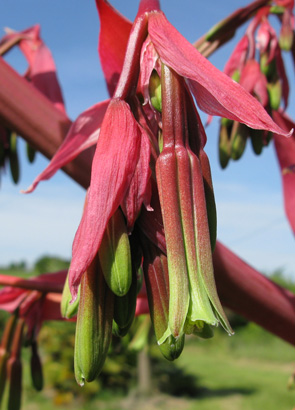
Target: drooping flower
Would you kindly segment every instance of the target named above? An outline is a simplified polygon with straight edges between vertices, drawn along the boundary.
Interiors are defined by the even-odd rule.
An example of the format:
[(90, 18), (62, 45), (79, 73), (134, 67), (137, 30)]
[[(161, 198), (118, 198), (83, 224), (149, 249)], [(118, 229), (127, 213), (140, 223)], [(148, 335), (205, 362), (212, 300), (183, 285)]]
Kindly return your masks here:
[(40, 25), (36, 25), (32, 27), (20, 32), (9, 29), (7, 34), (0, 40), (0, 47), (5, 45), (7, 43), (17, 44), (27, 60), (29, 65), (24, 77), (30, 82), (43, 94), (59, 109), (65, 113), (65, 108), (62, 93), (57, 77), (55, 64), (51, 52), (40, 37)]
[[(149, 174), (149, 148), (147, 135), (134, 118), (127, 103), (118, 99), (113, 99), (108, 109), (103, 122), (92, 166), (91, 182), (86, 205), (73, 245), (73, 257), (70, 271), (72, 275), (69, 280), (74, 296), (82, 275), (93, 259), (98, 250), (107, 224), (109, 220), (124, 199), (135, 172), (138, 161), (144, 158), (144, 163), (139, 176), (146, 185)], [(143, 199), (139, 198), (136, 213), (140, 209)]]
[[(247, 28), (246, 33), (239, 42), (229, 59), (223, 71), (237, 81), (262, 104), (269, 114), (274, 110), (278, 110), (283, 100), (285, 110), (288, 106), (289, 86), (279, 43), (276, 33), (269, 21), (268, 16), (277, 9), (267, 6), (261, 8)], [(258, 155), (262, 152), (263, 147), (268, 145), (271, 139), (272, 134), (266, 131), (262, 131), (252, 130), (238, 121), (232, 122), (223, 119), (220, 126), (219, 141), (219, 154), (220, 164), (222, 168), (226, 167), (230, 159), (236, 160), (240, 158), (244, 151), (248, 138), (250, 138), (254, 152)], [(259, 58), (257, 58), (256, 48), (259, 52)]]
[[(28, 67), (23, 77), (27, 80), (53, 103), (56, 108), (65, 113), (65, 108), (61, 89), (58, 81), (55, 64), (51, 52), (40, 37), (40, 26), (36, 25), (32, 27), (20, 32), (8, 29), (6, 35), (0, 39), (0, 55), (6, 52), (17, 44), (23, 53), (28, 63)], [(10, 130), (0, 124), (0, 170), (5, 167), (7, 162), (9, 162), (12, 178), (15, 184), (18, 182), (20, 173), (19, 168), (19, 161), (17, 149), (17, 136), (14, 129)], [(27, 155), (29, 162), (33, 162), (35, 157), (35, 150), (27, 143)]]
[[(216, 218), (209, 162), (204, 151), (206, 136), (193, 102), (193, 95), (199, 107), (209, 114), (223, 116), (261, 130), (265, 129), (284, 135), (288, 134), (275, 124), (258, 101), (239, 85), (214, 67), (189, 43), (174, 28), (159, 9), (158, 1), (142, 0), (132, 29), (105, 0), (96, 0), (102, 20), (115, 13), (118, 26), (125, 34), (121, 43), (126, 57), (105, 61), (109, 43), (110, 57), (116, 55), (121, 40), (110, 30), (105, 32), (107, 26), (103, 24), (100, 40), (100, 50), (111, 98), (102, 120), (92, 165), (91, 182), (87, 194), (83, 215), (73, 243), (73, 254), (69, 275), (69, 284), (73, 298), (76, 298), (80, 283), (86, 281), (85, 272), (92, 271), (104, 236), (108, 229), (111, 219), (120, 207), (124, 214), (128, 229), (132, 237), (138, 238), (138, 230), (142, 230), (148, 238), (155, 225), (159, 232), (154, 232), (155, 244), (167, 257), (169, 276), (169, 301), (168, 324), (158, 332), (159, 344), (170, 338), (178, 340), (186, 333), (201, 333), (204, 327), (221, 323), (229, 333), (232, 333), (217, 296), (213, 275), (212, 254), (216, 237)], [(51, 171), (59, 167), (59, 159), (73, 158), (79, 150), (79, 139), (74, 131), (57, 155)], [(80, 383), (88, 371), (89, 358), (83, 363), (83, 344), (92, 345), (78, 334), (77, 373)], [(150, 100), (149, 78), (156, 70), (162, 91), (158, 97), (162, 104), (158, 104), (157, 113)], [(174, 80), (170, 88), (166, 86), (164, 72), (169, 72)], [(153, 207), (153, 201), (160, 197), (160, 218)], [(132, 260), (140, 249), (140, 239), (131, 250)], [(78, 314), (78, 322), (83, 324), (83, 307)], [(84, 299), (90, 304), (95, 302), (92, 296)], [(98, 372), (91, 367), (89, 379)], [(150, 226), (143, 215), (150, 215)], [(92, 334), (93, 324), (87, 322)], [(138, 269), (141, 262), (133, 264)], [(159, 71), (159, 66), (163, 66), (163, 73)]]
[(121, 15), (106, 1), (97, 1), (96, 3), (100, 18), (101, 25), (100, 30), (99, 45), (98, 49), (103, 71), (105, 76), (109, 92), (111, 96), (114, 94), (123, 66), (127, 44), (132, 26), (131, 22)]
[[(172, 68), (180, 75), (187, 78), (200, 108), (213, 115), (219, 115), (243, 122), (259, 129), (268, 129), (273, 132), (282, 133), (280, 129), (271, 119), (256, 100), (249, 95), (245, 90), (214, 67), (188, 42), (168, 22), (163, 13), (159, 11), (157, 2), (147, 2), (141, 2), (141, 7), (130, 34), (125, 60), (119, 82), (113, 98), (107, 110), (102, 126), (93, 163), (88, 203), (75, 239), (73, 247), (73, 257), (70, 272), (70, 284), (75, 295), (81, 276), (91, 262), (100, 244), (101, 238), (108, 220), (123, 200), (124, 192), (129, 184), (137, 162), (140, 138), (144, 141), (149, 139), (135, 119), (129, 104), (123, 101), (136, 92), (139, 72), (139, 53), (145, 39), (148, 34), (161, 61)], [(124, 135), (124, 155), (118, 147), (119, 141)], [(102, 185), (108, 187), (105, 192), (101, 189), (100, 180)], [(133, 201), (138, 201), (133, 192)], [(100, 217), (99, 222), (95, 216), (99, 213)], [(116, 177), (116, 185), (112, 182)], [(146, 169), (142, 169), (146, 175)]]

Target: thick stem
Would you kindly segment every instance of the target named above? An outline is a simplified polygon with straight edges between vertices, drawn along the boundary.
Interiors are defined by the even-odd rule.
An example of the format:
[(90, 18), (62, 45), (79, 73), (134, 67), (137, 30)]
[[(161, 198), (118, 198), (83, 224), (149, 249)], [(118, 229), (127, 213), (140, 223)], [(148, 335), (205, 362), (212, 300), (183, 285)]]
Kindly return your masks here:
[(295, 295), (277, 285), (244, 262), (237, 256), (218, 241), (213, 256), (216, 282), (218, 291), (220, 298), (224, 305), (248, 319), (256, 323), (270, 332), (278, 336), (284, 340), (294, 345), (295, 341)]
[[(26, 140), (29, 144), (48, 158), (52, 158), (58, 148), (62, 142), (71, 124), (71, 122), (64, 113), (55, 108), (51, 102), (28, 82), (16, 72), (2, 59), (0, 59), (0, 123), (18, 134)], [(92, 157), (90, 151), (86, 151), (74, 161), (63, 168), (65, 172), (85, 188), (89, 187), (90, 173), (87, 167), (83, 167), (85, 162), (91, 165)]]
[(251, 18), (259, 9), (267, 5), (272, 1), (268, 0), (257, 0), (245, 7), (237, 10), (225, 19), (218, 23), (213, 27), (204, 35), (198, 40), (193, 45), (206, 57), (208, 57), (215, 51), (234, 36), (237, 29), (243, 24)]
[(17, 36), (16, 36), (0, 45), (0, 56), (2, 56), (6, 54), (9, 50), (19, 43), (22, 37), (21, 35)]
[(140, 3), (138, 11), (137, 16), (141, 16), (143, 14), (147, 12), (156, 11), (160, 11), (160, 5), (159, 0), (141, 0)]
[[(54, 283), (45, 281), (41, 281), (37, 279), (24, 279), (19, 277), (7, 275), (0, 274), (0, 286), (7, 286), (25, 289), (30, 290), (36, 290), (41, 292), (45, 292), (62, 293), (64, 284), (59, 283)], [(58, 272), (60, 273), (64, 273), (65, 277), (67, 272), (66, 270)]]

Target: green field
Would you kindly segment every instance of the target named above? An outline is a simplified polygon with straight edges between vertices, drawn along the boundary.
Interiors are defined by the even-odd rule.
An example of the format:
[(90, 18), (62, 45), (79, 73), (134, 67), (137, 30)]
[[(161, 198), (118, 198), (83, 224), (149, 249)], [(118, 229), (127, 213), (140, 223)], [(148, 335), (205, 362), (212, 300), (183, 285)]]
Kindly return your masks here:
[[(292, 410), (295, 406), (295, 390), (288, 389), (288, 381), (294, 369), (295, 353), (294, 348), (252, 324), (248, 326), (238, 329), (235, 335), (230, 338), (219, 330), (213, 339), (205, 341), (193, 337), (188, 339), (181, 357), (175, 362), (171, 364), (164, 360), (156, 360), (159, 356), (156, 346), (152, 347), (152, 392), (145, 397), (141, 397), (136, 390), (136, 377), (131, 378), (128, 392), (124, 393), (118, 389), (103, 388), (96, 382), (87, 386), (88, 394), (78, 394), (84, 388), (78, 388), (71, 392), (70, 385), (68, 391), (57, 393), (52, 387), (52, 372), (56, 371), (56, 379), (65, 371), (64, 382), (69, 384), (69, 378), (74, 376), (67, 373), (60, 361), (45, 367), (45, 387), (43, 393), (35, 393), (29, 386), (29, 377), (25, 377), (24, 410), (37, 410), (41, 405), (44, 410), (51, 409), (56, 406), (61, 410), (72, 409), (102, 409), (106, 410), (135, 409), (151, 410), (156, 409), (213, 410), (258, 410), (263, 409), (272, 410)], [(124, 369), (119, 366), (114, 372), (114, 376), (118, 373)], [(71, 360), (71, 352), (68, 348), (67, 360)], [(111, 368), (110, 361), (106, 363), (106, 368)], [(46, 382), (47, 378), (51, 378), (51, 382)]]
[[(43, 392), (36, 392), (31, 385), (29, 366), (29, 350), (23, 347), (22, 355), (24, 372), (22, 406), (23, 410), (50, 410), (54, 408), (62, 410), (92, 410), (96, 409), (107, 410), (159, 410), (163, 409), (200, 410), (295, 410), (295, 389), (288, 387), (288, 382), (295, 368), (295, 351), (293, 347), (268, 333), (252, 323), (234, 327), (235, 335), (231, 337), (227, 336), (224, 331), (218, 328), (213, 339), (203, 340), (196, 337), (188, 337), (181, 357), (172, 363), (165, 361), (154, 342), (150, 346), (151, 368), (151, 391), (144, 396), (139, 394), (137, 384), (136, 354), (128, 351), (128, 337), (123, 339), (124, 348), (119, 348), (119, 342), (114, 346), (101, 375), (96, 381), (80, 389), (75, 382), (73, 372), (74, 323), (59, 322), (44, 325), (39, 336), (39, 345), (43, 364), (45, 382)], [(38, 269), (33, 272), (8, 270), (1, 273), (14, 274), (26, 277), (48, 268), (48, 258), (42, 258)], [(5, 315), (1, 312), (0, 321), (3, 329)], [(4, 399), (2, 409), (6, 408)], [(60, 264), (59, 269), (66, 267)], [(279, 274), (278, 279), (283, 280)], [(241, 324), (241, 318), (237, 323)]]

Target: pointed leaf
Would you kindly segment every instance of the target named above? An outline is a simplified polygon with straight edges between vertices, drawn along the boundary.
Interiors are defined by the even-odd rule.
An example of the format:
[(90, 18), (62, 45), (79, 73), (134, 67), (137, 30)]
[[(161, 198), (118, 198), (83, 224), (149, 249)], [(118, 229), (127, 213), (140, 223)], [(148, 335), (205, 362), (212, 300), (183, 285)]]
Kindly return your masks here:
[(260, 71), (260, 67), (258, 62), (254, 60), (248, 60), (243, 69), (241, 73), (240, 81), (240, 85), (247, 91), (253, 95), (254, 94), (256, 95), (260, 103), (265, 107), (268, 103), (267, 81), (265, 75)]
[(135, 171), (136, 166), (140, 153), (142, 131), (132, 114), (129, 106), (126, 102), (116, 99), (111, 101), (102, 124), (100, 136), (93, 161), (92, 168), (91, 181), (84, 213), (75, 237), (73, 245), (73, 256), (69, 274), (69, 284), (73, 298), (76, 297), (78, 286), (82, 275), (90, 264), (98, 250), (104, 232), (109, 219), (114, 213), (119, 206), (126, 194)]
[(149, 166), (150, 156), (150, 143), (148, 137), (144, 131), (142, 131), (142, 135), (140, 149), (140, 153), (137, 164), (136, 163), (135, 171), (127, 191), (121, 204), (122, 209), (127, 219), (127, 227), (130, 232), (134, 225), (135, 221), (138, 216), (141, 209), (142, 204), (149, 205), (150, 199), (150, 191), (147, 186), (151, 173)]
[(99, 54), (102, 67), (105, 77), (110, 95), (112, 96), (115, 90), (123, 65), (128, 40), (132, 24), (132, 23), (123, 16), (116, 10), (105, 0), (96, 0), (96, 3), (100, 18), (101, 24), (99, 38)]
[(29, 188), (22, 193), (30, 193), (35, 190), (39, 182), (49, 179), (60, 169), (79, 155), (83, 151), (96, 144), (98, 139), (101, 125), (110, 100), (106, 100), (91, 107), (79, 115), (73, 124), (72, 124), (66, 137), (62, 144), (43, 172), (37, 177)]
[(246, 59), (248, 47), (249, 40), (247, 35), (244, 35), (235, 48), (226, 64), (224, 68), (224, 73), (231, 77), (234, 73), (237, 70), (241, 71), (241, 70), (244, 65)]
[(217, 115), (242, 122), (252, 128), (263, 129), (269, 130), (278, 134), (286, 135), (289, 134), (278, 127), (269, 116), (258, 101), (247, 92), (238, 84), (216, 68), (193, 47), (167, 20), (163, 13), (152, 13), (149, 18), (149, 33), (157, 51), (161, 59), (164, 63), (172, 68), (180, 75), (189, 79), (191, 88), (198, 104), (201, 109), (207, 113), (213, 115)]

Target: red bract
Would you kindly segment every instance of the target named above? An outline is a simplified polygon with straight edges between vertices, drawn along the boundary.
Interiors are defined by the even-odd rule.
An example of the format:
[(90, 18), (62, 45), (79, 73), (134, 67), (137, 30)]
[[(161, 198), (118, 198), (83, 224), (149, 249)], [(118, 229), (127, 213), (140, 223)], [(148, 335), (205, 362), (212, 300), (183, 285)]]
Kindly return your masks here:
[(275, 133), (280, 133), (280, 129), (271, 119), (259, 103), (237, 84), (217, 69), (207, 60), (170, 24), (162, 13), (152, 13), (149, 19), (149, 33), (156, 49), (164, 63), (172, 68), (181, 76), (188, 78), (190, 86), (193, 92), (199, 107), (208, 114), (221, 116), (244, 123), (252, 128), (261, 129), (267, 129)]
[(265, 107), (267, 106), (268, 102), (267, 82), (266, 78), (263, 73), (261, 73), (259, 64), (254, 60), (248, 60), (241, 72), (240, 83), (249, 93), (256, 96), (259, 102)]
[[(275, 147), (279, 163), (281, 170), (281, 174), (283, 187), (285, 208), (286, 214), (294, 234), (295, 232), (295, 136), (293, 135), (289, 138), (284, 138), (280, 136), (275, 135), (274, 138)], [(288, 115), (278, 112), (273, 113), (274, 118), (279, 125), (283, 128), (294, 127), (295, 124), (286, 116)]]
[[(73, 244), (73, 256), (70, 271), (70, 277), (69, 281), (73, 297), (75, 298), (81, 277), (93, 259), (98, 249), (108, 221), (125, 197), (135, 174), (141, 181), (138, 187), (146, 185), (149, 174), (149, 145), (144, 142), (148, 137), (144, 131), (135, 120), (127, 103), (118, 99), (113, 99), (108, 108), (102, 125), (99, 139), (93, 161), (92, 169), (91, 182), (87, 197), (87, 202), (82, 219)], [(139, 197), (135, 207), (137, 214), (141, 206), (143, 199)], [(138, 161), (142, 161), (141, 174), (135, 173)]]
[(40, 37), (40, 25), (36, 25), (21, 32), (16, 32), (12, 30), (9, 30), (8, 34), (0, 40), (0, 46), (10, 41), (14, 41), (18, 42), (20, 49), (24, 54), (28, 62), (29, 66), (24, 76), (59, 109), (64, 112), (65, 112), (64, 104), (62, 94), (57, 77), (55, 64), (51, 53)]
[(105, 113), (109, 103), (109, 99), (91, 107), (80, 115), (71, 126), (63, 142), (52, 159), (49, 164), (41, 174), (39, 174), (32, 184), (24, 193), (30, 193), (35, 189), (39, 182), (50, 178), (60, 169), (79, 155), (83, 151), (97, 143), (100, 131), (100, 129)]
[(132, 23), (119, 14), (106, 0), (97, 0), (96, 3), (100, 18), (101, 23), (99, 41), (99, 55), (110, 95), (113, 95), (117, 85), (123, 65), (128, 40), (132, 25)]
[(235, 48), (225, 66), (224, 71), (228, 76), (232, 77), (236, 70), (240, 73), (245, 64), (247, 57), (248, 54), (249, 40), (247, 35), (244, 35)]

